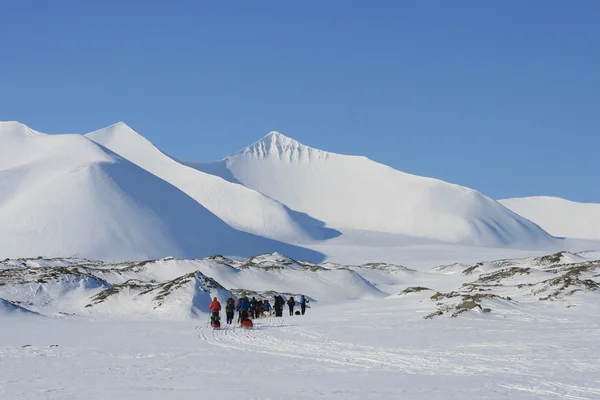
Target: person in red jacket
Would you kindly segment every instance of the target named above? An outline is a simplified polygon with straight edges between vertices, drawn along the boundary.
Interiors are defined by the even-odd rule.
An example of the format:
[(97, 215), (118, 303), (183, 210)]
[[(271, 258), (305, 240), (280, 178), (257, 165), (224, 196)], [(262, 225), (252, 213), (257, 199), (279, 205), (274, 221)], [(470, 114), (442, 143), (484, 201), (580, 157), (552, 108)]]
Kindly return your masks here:
[(220, 317), (221, 305), (217, 298), (218, 297), (214, 297), (212, 302), (210, 303), (209, 307), (212, 312), (211, 321), (219, 321)]

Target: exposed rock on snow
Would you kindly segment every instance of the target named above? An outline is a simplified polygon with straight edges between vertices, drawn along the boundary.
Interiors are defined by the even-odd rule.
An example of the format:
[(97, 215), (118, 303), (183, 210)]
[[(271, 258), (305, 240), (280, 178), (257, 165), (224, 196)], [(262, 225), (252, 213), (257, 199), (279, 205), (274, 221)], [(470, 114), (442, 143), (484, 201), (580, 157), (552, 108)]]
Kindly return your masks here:
[(288, 298), (303, 295), (320, 304), (336, 303), (359, 299), (374, 300), (387, 297), (419, 305), (426, 319), (447, 315), (456, 317), (470, 311), (486, 313), (492, 310), (497, 314), (510, 309), (509, 304), (535, 304), (542, 300), (557, 301), (598, 291), (600, 287), (600, 260), (594, 260), (590, 253), (580, 254), (561, 253), (538, 257), (480, 262), (470, 267), (466, 273), (447, 274), (445, 265), (426, 272), (389, 264), (368, 264), (360, 266), (304, 263), (280, 254), (266, 254), (243, 261), (233, 261), (223, 256), (209, 257), (201, 260), (169, 259), (134, 262), (110, 263), (71, 259), (50, 260), (36, 259), (36, 266), (29, 266), (30, 260), (5, 260), (0, 265), (0, 297), (10, 303), (50, 316), (73, 315), (109, 318), (160, 318), (185, 319), (204, 315), (212, 298), (217, 297), (223, 304), (227, 298), (246, 295), (264, 299), (280, 294)]

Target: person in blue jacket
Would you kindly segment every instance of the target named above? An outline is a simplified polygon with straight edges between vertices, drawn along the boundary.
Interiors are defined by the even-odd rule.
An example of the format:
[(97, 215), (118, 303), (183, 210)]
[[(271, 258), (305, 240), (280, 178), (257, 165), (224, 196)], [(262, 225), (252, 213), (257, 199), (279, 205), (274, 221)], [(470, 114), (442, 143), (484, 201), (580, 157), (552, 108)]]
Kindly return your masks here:
[(245, 296), (241, 301), (236, 310), (239, 311), (239, 320), (240, 324), (243, 321), (248, 319), (248, 312), (251, 306), (249, 300)]
[(302, 294), (300, 298), (301, 312), (303, 316), (305, 314), (306, 306), (306, 305), (309, 301), (305, 298), (304, 294), (303, 296)]
[(271, 306), (269, 300), (264, 300), (263, 305), (263, 311), (268, 312), (272, 311), (271, 310)]

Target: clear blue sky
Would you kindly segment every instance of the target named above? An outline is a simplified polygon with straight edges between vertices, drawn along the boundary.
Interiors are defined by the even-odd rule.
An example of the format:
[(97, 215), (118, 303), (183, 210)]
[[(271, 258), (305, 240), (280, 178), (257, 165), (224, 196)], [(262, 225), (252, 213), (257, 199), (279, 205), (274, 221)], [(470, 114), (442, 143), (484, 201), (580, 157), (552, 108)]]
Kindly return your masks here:
[(534, 195), (556, 195), (574, 200), (600, 202), (600, 0), (417, 1), (114, 1), (56, 1), (2, 0), (0, 32), (0, 120), (19, 120), (42, 132), (87, 132), (123, 120), (169, 154), (186, 160), (218, 160), (276, 129), (306, 144), (339, 153), (364, 155), (406, 172), (430, 176), (475, 188), (494, 198)]

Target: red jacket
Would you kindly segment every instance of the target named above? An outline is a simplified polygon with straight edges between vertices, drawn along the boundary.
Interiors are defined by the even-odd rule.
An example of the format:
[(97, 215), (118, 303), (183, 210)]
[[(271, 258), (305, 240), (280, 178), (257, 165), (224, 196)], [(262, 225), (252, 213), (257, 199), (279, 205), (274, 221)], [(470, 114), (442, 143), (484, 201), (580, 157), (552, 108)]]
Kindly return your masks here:
[(209, 308), (210, 308), (212, 312), (219, 312), (221, 309), (221, 305), (217, 299), (215, 296), (210, 304)]

